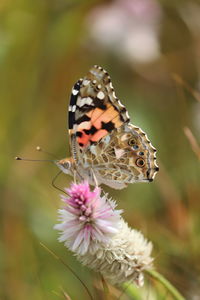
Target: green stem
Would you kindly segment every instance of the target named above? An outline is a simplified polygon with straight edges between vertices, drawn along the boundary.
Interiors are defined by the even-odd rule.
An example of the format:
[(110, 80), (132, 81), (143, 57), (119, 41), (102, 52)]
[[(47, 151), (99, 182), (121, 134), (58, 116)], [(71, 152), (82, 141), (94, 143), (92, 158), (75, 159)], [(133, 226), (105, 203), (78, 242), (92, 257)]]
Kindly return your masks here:
[(171, 294), (174, 298), (176, 300), (186, 300), (179, 292), (166, 278), (156, 271), (154, 270), (146, 270), (145, 273), (146, 273), (150, 276), (155, 279), (163, 285)]
[(141, 300), (141, 294), (137, 286), (133, 284), (126, 282), (127, 283), (123, 283), (122, 286), (123, 290), (122, 293), (118, 299), (121, 299), (121, 296), (124, 294), (130, 295), (131, 299), (136, 300)]
[[(146, 270), (145, 273), (147, 274), (154, 279), (155, 279), (164, 286), (167, 291), (173, 296), (175, 300), (186, 300), (172, 284), (163, 276), (156, 271), (154, 270)], [(124, 283), (122, 286), (124, 290), (123, 293), (125, 293), (130, 296), (133, 300), (141, 300), (141, 297), (139, 289), (133, 284), (128, 283)]]

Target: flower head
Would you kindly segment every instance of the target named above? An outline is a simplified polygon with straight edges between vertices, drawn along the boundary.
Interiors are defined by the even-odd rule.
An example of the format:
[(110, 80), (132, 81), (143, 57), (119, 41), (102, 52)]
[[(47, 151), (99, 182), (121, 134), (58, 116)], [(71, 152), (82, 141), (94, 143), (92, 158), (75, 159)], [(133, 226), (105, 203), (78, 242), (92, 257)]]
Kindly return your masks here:
[(122, 211), (115, 209), (116, 205), (114, 201), (107, 198), (107, 194), (101, 195), (101, 189), (96, 187), (92, 192), (87, 182), (77, 184), (72, 184), (70, 189), (66, 190), (70, 197), (62, 196), (63, 201), (67, 204), (63, 209), (59, 210), (60, 219), (61, 223), (56, 225), (55, 228), (62, 232), (59, 241), (64, 241), (67, 247), (76, 254), (77, 258), (82, 264), (87, 266), (92, 269), (101, 273), (105, 279), (109, 280), (112, 284), (119, 284), (128, 281), (132, 281), (141, 286), (143, 283), (143, 271), (152, 267), (152, 256), (151, 258), (152, 245), (150, 241), (149, 243), (139, 231), (130, 228), (120, 215)]
[(103, 246), (96, 250), (95, 254), (78, 255), (78, 259), (81, 263), (102, 274), (104, 278), (108, 280), (113, 284), (118, 284), (129, 281), (133, 281), (139, 286), (143, 286), (143, 271), (152, 267), (153, 258), (151, 256), (152, 247), (152, 243), (146, 240), (141, 232), (134, 229), (131, 229), (123, 219), (121, 219), (120, 224), (120, 229), (117, 234), (112, 237), (107, 245)]
[(59, 210), (61, 224), (55, 225), (55, 229), (61, 231), (60, 241), (64, 241), (66, 246), (72, 251), (76, 252), (78, 254), (82, 255), (88, 252), (92, 253), (97, 248), (99, 243), (107, 243), (112, 235), (117, 233), (119, 227), (121, 210), (115, 210), (115, 202), (111, 200), (107, 201), (106, 195), (100, 197), (101, 189), (97, 187), (92, 191), (91, 191), (88, 183), (85, 182), (80, 184), (72, 184), (70, 189), (66, 190), (69, 196), (70, 197), (61, 196), (63, 201), (67, 204), (63, 209)]

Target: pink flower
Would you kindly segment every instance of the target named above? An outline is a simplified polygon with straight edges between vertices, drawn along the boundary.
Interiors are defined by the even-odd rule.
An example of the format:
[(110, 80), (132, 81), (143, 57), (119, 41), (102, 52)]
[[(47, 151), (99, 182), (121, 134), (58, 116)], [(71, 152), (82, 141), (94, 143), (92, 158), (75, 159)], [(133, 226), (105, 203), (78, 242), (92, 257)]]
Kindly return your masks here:
[(61, 196), (63, 201), (67, 204), (64, 208), (59, 210), (60, 219), (61, 223), (56, 225), (53, 227), (61, 232), (59, 239), (62, 243), (64, 241), (66, 246), (72, 251), (79, 255), (82, 255), (86, 253), (93, 253), (100, 245), (108, 243), (109, 239), (118, 232), (119, 227), (121, 210), (115, 210), (115, 202), (107, 199), (106, 195), (100, 197), (101, 189), (97, 187), (91, 192), (88, 182), (78, 184), (72, 184), (70, 189), (65, 189), (69, 196), (70, 197)]
[(136, 230), (129, 227), (121, 216), (121, 210), (117, 210), (115, 202), (108, 198), (108, 194), (101, 195), (101, 189), (97, 187), (91, 192), (88, 182), (77, 184), (72, 184), (70, 189), (65, 189), (69, 196), (61, 196), (66, 205), (63, 209), (59, 210), (59, 214), (60, 224), (55, 225), (55, 229), (60, 230), (60, 234), (59, 240), (64, 242), (66, 247), (71, 250), (82, 264), (98, 272), (107, 280), (113, 284), (119, 284), (126, 282), (134, 281), (140, 287), (143, 283), (143, 271), (152, 268), (153, 257), (151, 257), (152, 247), (152, 243), (146, 240), (142, 234)]
[(157, 60), (160, 56), (160, 46), (159, 42), (160, 24), (162, 16), (162, 11), (158, 1), (154, 0), (116, 0), (114, 1), (109, 1), (101, 3), (92, 10), (87, 20), (88, 31), (90, 38), (90, 44), (97, 47), (101, 46), (102, 48), (110, 51), (115, 54), (121, 59), (125, 60), (133, 66), (137, 63), (148, 63)]

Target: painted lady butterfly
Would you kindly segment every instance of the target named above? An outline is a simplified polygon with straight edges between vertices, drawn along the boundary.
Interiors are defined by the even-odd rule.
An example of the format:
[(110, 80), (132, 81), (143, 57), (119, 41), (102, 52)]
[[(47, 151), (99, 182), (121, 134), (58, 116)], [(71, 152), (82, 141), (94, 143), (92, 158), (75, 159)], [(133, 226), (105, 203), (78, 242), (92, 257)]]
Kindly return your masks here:
[(72, 90), (69, 108), (69, 131), (71, 146), (72, 158), (58, 161), (56, 163), (63, 172), (74, 176), (79, 180), (87, 179), (89, 183), (95, 185), (96, 182), (109, 186), (116, 189), (121, 189), (125, 187), (130, 183), (139, 182), (152, 181), (156, 173), (159, 169), (156, 163), (156, 149), (152, 146), (145, 133), (138, 127), (132, 125), (127, 111), (115, 94), (110, 77), (104, 69), (95, 65), (84, 78), (77, 81)]

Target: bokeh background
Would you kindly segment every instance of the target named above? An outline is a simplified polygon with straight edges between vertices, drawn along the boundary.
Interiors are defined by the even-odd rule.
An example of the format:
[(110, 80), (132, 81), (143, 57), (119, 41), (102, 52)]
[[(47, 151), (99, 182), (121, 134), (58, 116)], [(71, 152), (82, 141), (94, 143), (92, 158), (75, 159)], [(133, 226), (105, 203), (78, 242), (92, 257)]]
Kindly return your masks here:
[[(88, 299), (88, 296), (80, 283), (64, 265), (41, 246), (41, 242), (63, 259), (85, 282), (97, 299), (105, 299), (99, 288), (100, 284), (99, 277), (79, 264), (70, 252), (57, 242), (58, 233), (52, 228), (57, 221), (57, 210), (60, 206), (59, 192), (52, 187), (51, 182), (58, 170), (53, 164), (44, 162), (20, 162), (13, 159), (16, 155), (34, 159), (52, 159), (48, 154), (36, 152), (35, 148), (39, 145), (59, 158), (69, 155), (67, 123), (67, 111), (71, 89), (76, 80), (84, 76), (92, 64), (99, 64), (110, 73), (117, 95), (127, 107), (133, 123), (146, 131), (153, 144), (158, 150), (157, 154), (160, 171), (152, 184), (134, 184), (121, 191), (105, 188), (119, 203), (119, 207), (124, 209), (124, 217), (131, 226), (140, 230), (154, 243), (155, 267), (173, 283), (188, 300), (200, 300), (200, 175), (199, 168), (200, 150), (198, 144), (200, 140), (200, 83), (199, 79), (200, 65), (200, 1), (128, 0), (102, 1), (58, 0), (0, 0), (0, 97), (1, 101), (0, 122), (1, 161), (0, 176), (1, 195), (0, 210), (1, 236), (0, 249), (1, 271), (0, 299), (17, 300), (68, 299), (63, 295), (63, 290), (73, 299)], [(149, 279), (141, 292), (141, 299), (172, 299), (160, 285)], [(58, 178), (57, 183), (61, 188), (69, 186), (72, 179), (63, 174)], [(113, 299), (120, 296), (117, 289), (112, 289)], [(125, 294), (119, 299), (130, 299)]]

